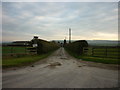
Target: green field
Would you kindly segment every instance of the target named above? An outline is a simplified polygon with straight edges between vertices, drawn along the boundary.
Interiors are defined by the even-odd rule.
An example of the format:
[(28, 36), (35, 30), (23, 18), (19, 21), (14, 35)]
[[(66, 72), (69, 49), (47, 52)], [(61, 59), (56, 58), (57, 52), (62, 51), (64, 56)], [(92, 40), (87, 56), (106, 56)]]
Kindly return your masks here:
[(11, 46), (3, 46), (2, 49), (2, 54), (7, 54), (14, 53), (18, 54), (23, 53), (27, 53), (26, 47), (22, 47), (14, 46), (15, 47)]
[[(87, 53), (88, 55), (84, 54), (84, 55), (79, 55), (71, 51), (66, 48), (65, 49), (71, 56), (74, 56), (75, 58), (81, 59), (85, 61), (92, 61), (92, 62), (105, 63), (105, 64), (120, 64), (119, 59), (118, 59), (118, 55), (117, 56), (114, 56), (114, 52), (116, 52), (117, 51), (117, 49), (110, 49), (110, 50), (113, 50), (114, 52), (110, 52), (110, 54), (111, 56), (110, 57), (105, 57), (104, 53), (105, 54), (104, 52), (102, 52), (103, 56), (100, 56), (100, 54), (98, 54), (98, 56), (93, 56), (91, 55), (91, 51), (89, 49)], [(100, 50), (103, 51), (103, 49), (98, 49)], [(118, 53), (117, 53), (118, 54)], [(96, 54), (97, 55), (97, 54)], [(111, 55), (112, 54), (112, 55)], [(112, 58), (111, 58), (112, 57)]]
[(18, 57), (14, 58), (16, 57), (10, 58), (6, 58), (8, 59), (4, 58), (6, 59), (2, 59), (2, 66), (3, 68), (16, 67), (27, 65), (29, 65), (37, 61), (42, 60), (42, 59), (47, 57), (48, 56), (54, 52), (52, 51), (50, 52), (45, 54), (37, 55), (27, 55), (22, 57), (16, 58)]
[(91, 56), (101, 57), (108, 58), (119, 58), (119, 48), (117, 47), (112, 48), (114, 47), (86, 47), (88, 48), (84, 48), (87, 49), (84, 53), (84, 55)]
[(105, 58), (99, 57), (85, 56), (78, 56), (77, 58), (81, 59), (85, 61), (91, 61), (100, 63), (111, 64), (120, 64), (119, 59), (115, 58), (117, 59), (113, 58)]

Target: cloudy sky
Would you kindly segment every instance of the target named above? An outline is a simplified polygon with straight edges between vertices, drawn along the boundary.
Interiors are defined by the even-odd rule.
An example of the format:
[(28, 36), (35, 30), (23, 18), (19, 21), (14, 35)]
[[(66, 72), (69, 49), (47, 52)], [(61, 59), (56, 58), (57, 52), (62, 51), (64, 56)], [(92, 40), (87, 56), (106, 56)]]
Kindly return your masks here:
[(68, 29), (71, 28), (72, 30), (72, 39), (75, 40), (82, 40), (80, 39), (89, 40), (117, 40), (118, 38), (118, 3), (116, 2), (2, 2), (2, 29), (3, 41), (25, 40), (31, 40), (35, 34), (36, 35), (40, 37), (39, 38), (46, 40), (62, 40), (66, 37), (68, 40)]

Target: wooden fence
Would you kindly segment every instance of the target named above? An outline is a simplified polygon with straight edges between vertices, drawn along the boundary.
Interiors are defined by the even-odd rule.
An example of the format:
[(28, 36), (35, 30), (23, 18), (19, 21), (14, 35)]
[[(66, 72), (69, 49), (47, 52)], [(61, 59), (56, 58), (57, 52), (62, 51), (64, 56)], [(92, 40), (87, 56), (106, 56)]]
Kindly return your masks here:
[(120, 47), (114, 46), (110, 47), (112, 46), (92, 46), (90, 47), (84, 47), (83, 49), (83, 53), (84, 55), (93, 56), (107, 58), (119, 58), (119, 51)]
[(3, 57), (10, 56), (22, 55), (33, 54), (37, 54), (37, 49), (33, 47), (17, 46), (3, 46), (2, 49), (2, 55)]

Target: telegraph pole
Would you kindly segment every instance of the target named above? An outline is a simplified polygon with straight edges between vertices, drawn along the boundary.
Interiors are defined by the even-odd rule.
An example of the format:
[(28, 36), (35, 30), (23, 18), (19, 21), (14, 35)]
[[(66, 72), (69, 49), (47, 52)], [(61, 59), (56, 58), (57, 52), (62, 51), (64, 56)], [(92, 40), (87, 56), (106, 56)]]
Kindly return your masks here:
[(69, 28), (69, 43), (71, 43), (71, 28)]

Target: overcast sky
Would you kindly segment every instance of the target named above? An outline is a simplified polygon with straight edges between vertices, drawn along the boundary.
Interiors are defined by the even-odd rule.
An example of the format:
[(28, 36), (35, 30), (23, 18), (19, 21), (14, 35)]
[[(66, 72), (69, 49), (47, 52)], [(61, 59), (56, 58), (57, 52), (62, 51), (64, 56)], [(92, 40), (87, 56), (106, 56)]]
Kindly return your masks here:
[(62, 40), (66, 37), (68, 40), (68, 29), (71, 28), (72, 30), (72, 39), (75, 40), (102, 40), (117, 40), (118, 38), (118, 3), (116, 2), (73, 2), (25, 2), (3, 2), (2, 5), (2, 29), (3, 41), (7, 41), (24, 40), (31, 40), (35, 34), (36, 35), (40, 37), (39, 38), (46, 40)]

